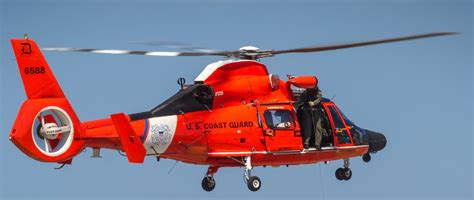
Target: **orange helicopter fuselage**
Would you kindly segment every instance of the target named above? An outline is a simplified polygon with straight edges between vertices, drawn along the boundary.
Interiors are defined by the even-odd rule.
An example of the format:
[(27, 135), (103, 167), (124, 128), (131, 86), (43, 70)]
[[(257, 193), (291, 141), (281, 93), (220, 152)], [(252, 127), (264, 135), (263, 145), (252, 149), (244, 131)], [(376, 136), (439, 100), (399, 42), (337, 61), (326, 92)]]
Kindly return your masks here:
[[(276, 78), (268, 73), (265, 65), (255, 61), (247, 60), (222, 61), (211, 64), (196, 78), (195, 85), (204, 85), (212, 89), (212, 103), (202, 108), (188, 108), (184, 105), (167, 105), (158, 106), (157, 114), (153, 115), (153, 111), (130, 115), (132, 126), (144, 144), (147, 155), (172, 159), (188, 163), (218, 166), (242, 166), (240, 157), (251, 156), (253, 166), (272, 166), (306, 164), (335, 160), (363, 155), (368, 152), (368, 145), (355, 145), (349, 133), (349, 141), (339, 145), (337, 136), (333, 135), (333, 143), (329, 146), (323, 147), (323, 151), (300, 153), (303, 148), (301, 132), (294, 104), (295, 99), (291, 85), (306, 87), (314, 87), (317, 81), (304, 76), (285, 82)], [(90, 138), (86, 146), (96, 148), (122, 149), (118, 134), (110, 118), (82, 123), (86, 130), (85, 138)], [(287, 111), (291, 117), (291, 123), (289, 127), (279, 128), (271, 127), (264, 113), (277, 110)], [(333, 102), (325, 101), (322, 107), (328, 110), (328, 106), (336, 108)], [(188, 86), (177, 94), (186, 90), (193, 86)], [(330, 132), (337, 133), (336, 128)], [(197, 111), (186, 112), (193, 109)], [(332, 120), (329, 120), (333, 128)]]

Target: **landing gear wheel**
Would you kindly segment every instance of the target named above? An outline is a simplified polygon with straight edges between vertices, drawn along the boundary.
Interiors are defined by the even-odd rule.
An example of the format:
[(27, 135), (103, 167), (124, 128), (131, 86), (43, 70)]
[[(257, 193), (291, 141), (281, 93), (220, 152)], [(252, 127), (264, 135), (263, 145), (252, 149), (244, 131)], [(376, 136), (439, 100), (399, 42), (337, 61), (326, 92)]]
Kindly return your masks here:
[(344, 180), (350, 180), (352, 176), (352, 172), (350, 168), (338, 168), (336, 171), (335, 175), (337, 179), (341, 181)]
[(346, 179), (344, 179), (345, 169), (343, 168), (338, 168), (335, 173), (336, 178), (341, 181), (344, 180)]
[(208, 192), (212, 191), (215, 187), (216, 183), (214, 178), (212, 177), (204, 177), (201, 184), (203, 189)]
[(344, 169), (343, 179), (346, 180), (350, 180), (352, 176), (352, 172), (350, 168), (344, 168), (343, 171)]
[(253, 176), (248, 179), (247, 183), (249, 190), (250, 190), (254, 192), (259, 190), (261, 186), (261, 182), (259, 178), (255, 176)]
[(367, 163), (370, 162), (371, 158), (371, 155), (368, 153), (364, 154), (362, 157), (363, 161)]

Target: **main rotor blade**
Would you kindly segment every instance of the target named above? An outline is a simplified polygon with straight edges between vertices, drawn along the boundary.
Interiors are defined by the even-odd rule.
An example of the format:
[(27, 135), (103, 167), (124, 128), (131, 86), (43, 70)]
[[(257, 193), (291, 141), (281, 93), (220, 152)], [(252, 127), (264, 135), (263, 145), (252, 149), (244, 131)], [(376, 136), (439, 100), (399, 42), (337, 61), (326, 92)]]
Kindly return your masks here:
[[(350, 43), (334, 45), (318, 46), (291, 49), (281, 50), (259, 50), (258, 48), (254, 49), (242, 49), (231, 51), (215, 51), (207, 49), (194, 49), (194, 52), (181, 52), (159, 51), (141, 51), (125, 50), (103, 49), (68, 48), (45, 48), (42, 50), (51, 51), (82, 52), (102, 54), (126, 54), (150, 56), (221, 56), (234, 58), (251, 59), (256, 59), (273, 56), (278, 54), (291, 53), (302, 53), (326, 51), (349, 48), (372, 45), (387, 43), (404, 41), (432, 37), (459, 34), (454, 32), (434, 32), (436, 33), (431, 33), (384, 39)], [(180, 44), (174, 45), (176, 48)], [(199, 50), (199, 52), (195, 51)]]
[(157, 51), (138, 51), (126, 50), (104, 49), (96, 49), (74, 48), (43, 48), (43, 50), (47, 51), (51, 51), (74, 52), (85, 52), (89, 53), (106, 54), (129, 54), (133, 55), (156, 56), (227, 56), (229, 52), (222, 51), (224, 52), (179, 52)]
[(190, 45), (183, 43), (174, 42), (166, 41), (145, 41), (147, 42), (142, 41), (140, 42), (134, 42), (134, 43), (151, 46), (158, 46), (162, 47), (178, 49), (188, 51), (202, 52), (206, 53), (221, 52), (222, 50), (206, 48), (202, 47), (198, 47)]
[(315, 46), (311, 47), (299, 48), (283, 50), (275, 50), (270, 52), (274, 55), (276, 54), (293, 53), (303, 53), (314, 52), (327, 51), (341, 49), (357, 47), (363, 46), (374, 45), (378, 44), (396, 42), (410, 40), (425, 38), (440, 36), (450, 35), (455, 34), (459, 34), (455, 32), (434, 32), (436, 33), (431, 33), (415, 35), (401, 37), (376, 40), (360, 42), (349, 43), (345, 44), (332, 45), (322, 46)]

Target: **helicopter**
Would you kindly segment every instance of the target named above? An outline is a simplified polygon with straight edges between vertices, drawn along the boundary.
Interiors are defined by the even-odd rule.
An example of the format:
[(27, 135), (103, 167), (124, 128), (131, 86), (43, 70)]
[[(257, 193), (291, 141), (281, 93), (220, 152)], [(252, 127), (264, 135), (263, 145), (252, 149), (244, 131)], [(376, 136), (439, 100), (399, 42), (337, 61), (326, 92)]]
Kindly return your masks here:
[(254, 167), (301, 165), (343, 160), (343, 166), (336, 170), (335, 175), (338, 180), (346, 181), (351, 179), (350, 158), (361, 157), (366, 162), (371, 161), (371, 155), (384, 149), (387, 143), (385, 134), (359, 127), (342, 112), (332, 100), (323, 97), (318, 108), (321, 110), (324, 132), (320, 149), (313, 146), (306, 150), (303, 145), (301, 123), (297, 111), (299, 98), (306, 89), (318, 87), (318, 78), (312, 75), (287, 75), (287, 80), (283, 80), (277, 75), (270, 73), (260, 59), (288, 53), (305, 53), (326, 51), (456, 34), (452, 32), (437, 32), (432, 33), (344, 44), (277, 50), (264, 50), (251, 46), (246, 46), (234, 51), (192, 51), (188, 52), (144, 51), (68, 48), (43, 48), (43, 50), (56, 51), (83, 52), (105, 54), (126, 54), (150, 56), (221, 56), (229, 59), (211, 63), (197, 76), (192, 84), (187, 84), (183, 78), (178, 79), (179, 91), (157, 106), (148, 111), (128, 114), (122, 113), (111, 114), (109, 118), (87, 121), (81, 121), (70, 104), (36, 42), (26, 36), (20, 39), (11, 39), (12, 45), (27, 98), (20, 108), (8, 138), (26, 155), (37, 161), (62, 164), (56, 170), (72, 163), (73, 158), (88, 148), (92, 149), (92, 157), (100, 157), (101, 149), (117, 150), (131, 163), (143, 163), (146, 156), (176, 160), (184, 163), (209, 166), (200, 185), (204, 190), (210, 192), (216, 187), (215, 175), (221, 167), (240, 167), (244, 169), (245, 183), (250, 191), (258, 191), (262, 185), (260, 178), (251, 173)]

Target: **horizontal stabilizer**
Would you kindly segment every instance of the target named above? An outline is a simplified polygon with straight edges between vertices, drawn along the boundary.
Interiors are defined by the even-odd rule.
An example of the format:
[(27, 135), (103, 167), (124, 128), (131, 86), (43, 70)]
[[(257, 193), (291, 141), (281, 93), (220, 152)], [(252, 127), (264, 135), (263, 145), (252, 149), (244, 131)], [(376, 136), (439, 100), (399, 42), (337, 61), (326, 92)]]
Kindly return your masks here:
[(118, 113), (120, 114), (115, 114), (111, 115), (111, 118), (118, 134), (120, 138), (121, 144), (123, 149), (126, 153), (129, 162), (134, 163), (143, 163), (146, 153), (146, 151), (143, 145), (139, 136), (135, 132), (133, 128), (127, 115), (123, 113)]

